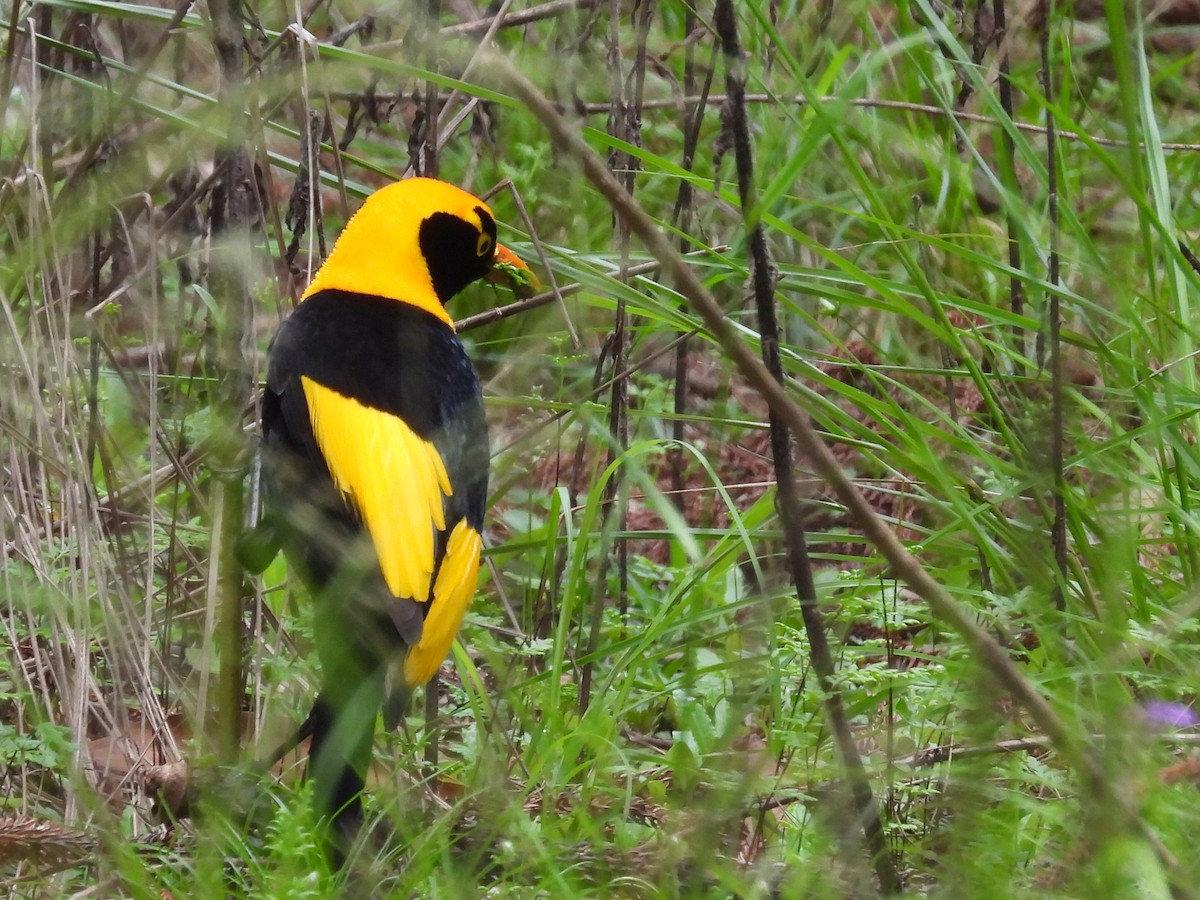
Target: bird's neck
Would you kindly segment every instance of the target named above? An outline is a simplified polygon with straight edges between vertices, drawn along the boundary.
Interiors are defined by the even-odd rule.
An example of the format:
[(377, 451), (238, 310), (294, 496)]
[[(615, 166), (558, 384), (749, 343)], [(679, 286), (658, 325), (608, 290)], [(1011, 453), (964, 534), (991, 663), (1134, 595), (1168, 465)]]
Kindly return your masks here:
[[(384, 298), (413, 306), (429, 313), (453, 328), (453, 321), (435, 291), (426, 261), (420, 251), (414, 234), (410, 241), (396, 240), (395, 236), (379, 233), (382, 223), (362, 221), (361, 213), (353, 218), (303, 295), (302, 300), (326, 290), (336, 290)], [(411, 251), (380, 254), (380, 247), (413, 246)]]

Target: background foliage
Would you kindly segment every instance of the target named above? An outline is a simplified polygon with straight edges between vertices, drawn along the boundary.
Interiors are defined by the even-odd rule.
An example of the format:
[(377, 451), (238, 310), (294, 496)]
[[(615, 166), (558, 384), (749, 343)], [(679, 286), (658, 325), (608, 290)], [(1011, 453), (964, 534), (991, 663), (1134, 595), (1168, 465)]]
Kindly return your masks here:
[[(306, 600), (279, 557), (257, 579), (241, 576), (233, 540), (257, 519), (254, 407), (267, 342), (361, 195), (415, 169), (494, 196), (502, 234), (563, 296), (473, 320), (514, 298), (477, 285), (453, 307), (485, 384), (494, 455), (486, 579), (431, 713), (378, 740), (370, 810), (378, 823), (345, 878), (379, 896), (867, 896), (890, 863), (908, 889), (946, 896), (1190, 896), (1198, 882), (1195, 725), (1199, 454), (1195, 434), (1196, 16), (1187, 2), (1040, 4), (751, 0), (735, 5), (755, 157), (756, 207), (742, 209), (713, 8), (677, 2), (318, 3), (204, 6), (46, 0), (6, 7), (0, 93), (0, 459), (5, 651), (0, 657), (0, 855), (12, 894), (327, 896), (331, 890), (295, 757), (260, 783), (250, 772), (308, 708), (316, 674)], [(1001, 668), (900, 582), (803, 456), (797, 459), (812, 575), (836, 667), (822, 690), (779, 525), (766, 407), (682, 296), (478, 48), (490, 45), (538, 85), (681, 249), (745, 341), (759, 348), (746, 225), (763, 222), (774, 259), (786, 383), (846, 471), (923, 567), (999, 644), (1064, 726), (1050, 735), (1000, 687)], [(867, 859), (863, 824), (830, 728), (831, 691), (840, 696), (887, 841), (887, 862)], [(186, 757), (194, 818), (158, 826), (163, 804), (180, 813)]]

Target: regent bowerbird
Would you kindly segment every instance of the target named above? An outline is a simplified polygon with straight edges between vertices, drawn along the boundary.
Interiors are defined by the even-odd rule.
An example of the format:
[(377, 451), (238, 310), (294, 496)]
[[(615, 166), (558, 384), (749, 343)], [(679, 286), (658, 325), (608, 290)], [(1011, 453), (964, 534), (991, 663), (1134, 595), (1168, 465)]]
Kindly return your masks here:
[(444, 305), (466, 286), (496, 271), (529, 270), (496, 240), (496, 221), (489, 207), (466, 191), (435, 179), (413, 178), (389, 185), (372, 194), (347, 224), (293, 313), (282, 323), (272, 342), (261, 415), (270, 512), (290, 565), (298, 569), (314, 597), (314, 637), (321, 666), (320, 691), (300, 732), (311, 737), (309, 767), (317, 809), (329, 823), (334, 857), (339, 860), (362, 821), (361, 795), (380, 709), (388, 728), (399, 722), (413, 690), (431, 680), (448, 653), (477, 585), (488, 478), (489, 447), (480, 382)]

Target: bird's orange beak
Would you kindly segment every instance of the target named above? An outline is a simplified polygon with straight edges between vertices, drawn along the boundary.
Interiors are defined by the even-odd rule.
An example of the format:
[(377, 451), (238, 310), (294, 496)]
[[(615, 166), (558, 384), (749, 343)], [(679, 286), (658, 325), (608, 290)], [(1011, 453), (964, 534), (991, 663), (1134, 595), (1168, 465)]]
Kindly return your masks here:
[(531, 296), (542, 288), (539, 279), (518, 256), (502, 244), (497, 243), (494, 258), (493, 267), (487, 277), (490, 282), (509, 288), (519, 297), (525, 298)]

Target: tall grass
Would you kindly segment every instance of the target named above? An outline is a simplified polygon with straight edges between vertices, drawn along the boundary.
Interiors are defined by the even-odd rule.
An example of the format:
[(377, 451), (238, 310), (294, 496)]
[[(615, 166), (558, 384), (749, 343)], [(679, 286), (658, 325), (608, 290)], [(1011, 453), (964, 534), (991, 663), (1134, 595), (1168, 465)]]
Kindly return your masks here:
[[(994, 31), (996, 4), (736, 3), (758, 202), (742, 210), (711, 9), (680, 4), (510, 3), (493, 31), (446, 3), (432, 63), (421, 20), (429, 4), (318, 4), (299, 28), (282, 6), (245, 16), (237, 78), (206, 10), (57, 0), (5, 11), (0, 151), (0, 451), (5, 653), (0, 658), (0, 756), (10, 817), (0, 819), (0, 852), (12, 893), (328, 895), (338, 887), (385, 896), (866, 896), (880, 891), (829, 722), (830, 695), (839, 696), (896, 871), (907, 889), (945, 896), (1190, 896), (1199, 871), (1194, 733), (1197, 591), (1195, 293), (1195, 24), (1170, 3), (1048, 6), (1031, 20), (1010, 3), (1004, 33)], [(307, 599), (280, 557), (254, 579), (238, 573), (229, 542), (256, 521), (255, 390), (233, 372), (261, 372), (267, 341), (361, 195), (435, 157), (440, 176), (481, 192), (510, 179), (492, 201), (510, 243), (564, 294), (462, 331), (484, 380), (494, 451), (486, 578), (432, 708), (377, 741), (368, 833), (346, 874), (326, 872), (298, 760), (261, 778), (252, 769), (307, 710), (316, 676)], [(774, 259), (785, 394), (828, 446), (849, 484), (833, 484), (811, 455), (795, 455), (814, 588), (835, 668), (819, 679), (786, 557), (762, 394), (729, 354), (735, 341), (761, 352), (746, 235), (760, 221)], [(728, 335), (705, 319), (688, 282), (622, 231), (633, 213), (612, 207), (490, 52), (522, 72), (620, 178), (724, 314)], [(188, 760), (193, 816), (164, 831), (149, 788), (175, 776)], [(213, 219), (242, 190), (248, 235), (230, 256)], [(514, 301), (482, 286), (455, 302), (461, 320)], [(881, 552), (879, 521), (846, 512), (852, 486), (908, 553)], [(220, 722), (240, 726), (241, 766), (218, 765)], [(232, 326), (233, 284), (253, 305), (244, 340)], [(241, 641), (240, 675), (218, 640), (223, 615)], [(247, 154), (244, 180), (228, 179), (231, 150)], [(323, 141), (315, 160), (300, 135)]]

